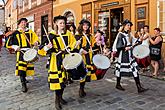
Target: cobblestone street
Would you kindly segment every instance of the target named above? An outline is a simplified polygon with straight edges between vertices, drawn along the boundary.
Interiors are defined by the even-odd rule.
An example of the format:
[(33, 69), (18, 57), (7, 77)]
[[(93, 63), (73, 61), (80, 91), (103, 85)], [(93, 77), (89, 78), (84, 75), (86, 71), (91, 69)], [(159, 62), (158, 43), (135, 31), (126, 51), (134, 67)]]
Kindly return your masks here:
[[(78, 94), (79, 86), (79, 82), (76, 81), (72, 84), (66, 87), (64, 93), (64, 98), (68, 101), (67, 105), (63, 106), (63, 110), (165, 110), (165, 81), (154, 79), (144, 76), (140, 76), (141, 81), (144, 87), (149, 88), (149, 91), (139, 94), (137, 92), (136, 86), (133, 78), (122, 78), (122, 84), (126, 91), (120, 91), (115, 88), (116, 79), (113, 73), (115, 71), (110, 68), (104, 78), (104, 79), (98, 81), (94, 81), (86, 84), (86, 88), (87, 96), (84, 98), (79, 98)], [(46, 57), (40, 57), (39, 61), (35, 65), (35, 74), (34, 78), (30, 77), (26, 78), (29, 80), (28, 87), (28, 93), (21, 93), (21, 85), (18, 77), (14, 76), (15, 66), (15, 54), (8, 54), (7, 49), (2, 48), (0, 60), (0, 65), (1, 63), (0, 70), (0, 110), (55, 110), (55, 105), (54, 92), (50, 91), (48, 87), (47, 78), (47, 71), (45, 67), (46, 63)]]

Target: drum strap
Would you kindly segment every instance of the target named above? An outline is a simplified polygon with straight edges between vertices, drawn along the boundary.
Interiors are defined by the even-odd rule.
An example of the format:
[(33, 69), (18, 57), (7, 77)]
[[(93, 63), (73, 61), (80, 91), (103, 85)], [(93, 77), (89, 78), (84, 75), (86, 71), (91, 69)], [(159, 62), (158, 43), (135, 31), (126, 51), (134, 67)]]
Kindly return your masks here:
[(90, 41), (89, 40), (86, 34), (84, 32), (83, 34), (85, 37), (90, 46), (91, 51), (93, 52)]
[(69, 46), (66, 46), (65, 42), (61, 34), (59, 34), (62, 41), (67, 52), (70, 53), (70, 51), (66, 48)]
[(30, 46), (32, 49), (32, 46), (30, 42), (25, 33), (26, 32), (22, 32), (23, 36), (24, 35)]

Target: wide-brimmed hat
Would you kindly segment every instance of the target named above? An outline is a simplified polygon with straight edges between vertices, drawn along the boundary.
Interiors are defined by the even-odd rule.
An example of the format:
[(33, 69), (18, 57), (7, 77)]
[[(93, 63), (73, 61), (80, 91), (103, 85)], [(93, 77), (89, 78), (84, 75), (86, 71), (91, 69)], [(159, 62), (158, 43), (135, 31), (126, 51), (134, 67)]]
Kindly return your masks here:
[(59, 15), (59, 16), (54, 17), (54, 23), (58, 20), (64, 20), (66, 24), (67, 18), (64, 16)]
[(90, 28), (91, 24), (88, 20), (84, 19), (83, 19), (78, 23), (81, 24), (87, 23)]
[(21, 22), (22, 21), (26, 21), (27, 22), (29, 21), (25, 18), (21, 18), (19, 19), (17, 24), (19, 25)]
[(123, 25), (130, 24), (132, 26), (133, 25), (132, 22), (127, 19), (125, 19), (122, 24)]

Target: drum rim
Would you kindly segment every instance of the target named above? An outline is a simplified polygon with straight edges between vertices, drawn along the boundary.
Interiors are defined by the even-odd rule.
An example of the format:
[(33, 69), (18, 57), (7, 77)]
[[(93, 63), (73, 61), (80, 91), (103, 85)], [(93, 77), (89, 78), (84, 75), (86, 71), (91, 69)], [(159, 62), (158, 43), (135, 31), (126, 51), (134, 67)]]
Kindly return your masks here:
[[(24, 53), (23, 57), (24, 61), (29, 62), (33, 61), (37, 56), (37, 50), (31, 48), (29, 49)], [(36, 53), (35, 57), (32, 58), (34, 59), (28, 60), (26, 59), (25, 56), (28, 52), (29, 51), (31, 51), (34, 50), (32, 51)]]
[[(150, 55), (150, 50), (148, 46), (144, 45), (140, 44), (142, 45), (138, 45), (133, 48), (132, 53), (135, 58), (142, 59)], [(135, 51), (134, 50), (138, 47), (140, 46), (141, 48), (142, 46), (149, 50), (147, 55), (144, 57), (138, 57), (136, 54), (135, 56)], [(145, 51), (145, 53), (146, 53), (146, 52)]]
[[(106, 56), (102, 54), (98, 54), (94, 55), (92, 59), (93, 63), (96, 67), (96, 68), (101, 69), (108, 69), (111, 65), (110, 59)], [(107, 59), (108, 62), (109, 60), (109, 64), (108, 68), (101, 68), (96, 65), (94, 61), (94, 57), (96, 57), (97, 56), (105, 56), (103, 57)]]
[(66, 58), (66, 57), (63, 59), (62, 64), (66, 70), (71, 70), (77, 68), (79, 66), (81, 66), (79, 65), (83, 62), (83, 58), (82, 58), (81, 54), (77, 53), (70, 53), (72, 54), (76, 54), (80, 56), (81, 60), (79, 63), (78, 65), (77, 63), (77, 67), (71, 68), (67, 68), (64, 66), (64, 62)]

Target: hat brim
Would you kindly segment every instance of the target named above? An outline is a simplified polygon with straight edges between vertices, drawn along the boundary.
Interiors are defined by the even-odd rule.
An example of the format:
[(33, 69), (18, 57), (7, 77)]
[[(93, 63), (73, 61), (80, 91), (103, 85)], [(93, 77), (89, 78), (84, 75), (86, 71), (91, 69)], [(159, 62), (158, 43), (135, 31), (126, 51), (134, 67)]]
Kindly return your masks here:
[(22, 21), (26, 21), (27, 22), (29, 21), (25, 18), (20, 18), (22, 19), (19, 19), (17, 24), (19, 25), (21, 22)]
[(87, 26), (91, 26), (91, 24), (88, 20), (84, 19), (82, 20), (81, 20), (79, 24), (84, 24), (85, 23), (89, 25)]
[(54, 22), (55, 22), (59, 20), (64, 20), (66, 24), (67, 18), (64, 16), (59, 15), (59, 16), (54, 17)]

